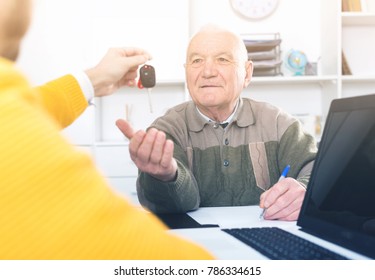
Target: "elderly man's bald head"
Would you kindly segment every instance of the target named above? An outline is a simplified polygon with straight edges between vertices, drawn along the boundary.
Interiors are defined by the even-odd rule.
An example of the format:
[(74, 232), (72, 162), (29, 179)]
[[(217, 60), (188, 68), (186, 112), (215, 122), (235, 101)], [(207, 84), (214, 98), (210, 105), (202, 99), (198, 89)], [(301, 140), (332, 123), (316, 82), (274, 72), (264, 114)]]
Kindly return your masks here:
[(238, 55), (238, 60), (242, 62), (246, 62), (248, 59), (248, 55), (246, 47), (241, 37), (237, 34), (229, 30), (214, 24), (207, 24), (200, 29), (191, 39), (189, 44), (187, 53), (189, 53), (190, 48), (195, 42), (197, 40), (202, 37), (210, 37), (215, 34), (218, 35), (220, 34), (232, 42), (233, 46), (237, 51), (236, 51)]

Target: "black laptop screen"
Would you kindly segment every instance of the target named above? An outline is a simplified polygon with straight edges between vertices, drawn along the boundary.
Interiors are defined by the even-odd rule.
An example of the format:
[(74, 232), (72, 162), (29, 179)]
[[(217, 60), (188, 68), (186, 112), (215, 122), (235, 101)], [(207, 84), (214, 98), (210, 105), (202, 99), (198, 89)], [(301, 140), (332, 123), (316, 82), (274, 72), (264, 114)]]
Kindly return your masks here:
[(347, 99), (339, 101), (331, 107), (312, 175), (309, 183), (308, 190), (298, 224), (310, 231), (324, 235), (328, 238), (342, 245), (371, 256), (375, 256), (375, 96), (371, 97)]

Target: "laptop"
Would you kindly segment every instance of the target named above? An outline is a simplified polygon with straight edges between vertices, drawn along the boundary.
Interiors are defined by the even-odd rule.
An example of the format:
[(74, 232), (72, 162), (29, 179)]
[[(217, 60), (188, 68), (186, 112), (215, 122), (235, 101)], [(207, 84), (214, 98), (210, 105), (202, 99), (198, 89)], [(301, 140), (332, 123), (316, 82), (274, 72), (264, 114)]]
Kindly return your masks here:
[[(297, 223), (302, 231), (351, 250), (371, 258), (375, 258), (375, 94), (348, 98), (336, 99), (332, 101), (306, 194)], [(223, 230), (241, 240), (268, 257), (274, 259), (291, 259), (298, 258), (301, 249), (291, 249), (298, 251), (291, 255), (278, 256), (272, 252), (272, 241), (278, 239), (287, 240), (283, 237), (272, 236), (263, 241), (271, 228), (248, 228), (246, 229), (225, 229)], [(346, 259), (340, 255), (329, 255), (314, 257), (307, 256), (306, 259)], [(272, 231), (283, 231), (275, 227)], [(290, 251), (290, 245), (286, 245), (286, 250)], [(289, 237), (297, 235), (288, 232)], [(285, 244), (279, 240), (276, 245)], [(306, 248), (306, 244), (301, 247)]]

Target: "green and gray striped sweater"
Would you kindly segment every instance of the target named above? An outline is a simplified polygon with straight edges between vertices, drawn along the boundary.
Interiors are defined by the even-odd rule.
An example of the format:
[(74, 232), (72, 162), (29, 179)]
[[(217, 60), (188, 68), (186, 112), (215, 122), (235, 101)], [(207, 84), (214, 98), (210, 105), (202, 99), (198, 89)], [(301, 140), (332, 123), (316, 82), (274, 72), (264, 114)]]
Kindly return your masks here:
[(186, 102), (172, 108), (163, 116), (155, 120), (151, 126), (163, 131), (167, 134), (167, 138), (172, 139), (175, 145), (174, 156), (178, 164), (178, 171), (176, 181), (167, 183), (162, 182), (145, 173), (140, 171), (137, 182), (137, 189), (139, 201), (143, 206), (156, 213), (177, 212), (185, 212), (202, 207), (255, 205), (259, 203), (260, 194), (277, 182), (282, 171), (287, 164), (291, 166), (288, 176), (297, 179), (303, 186), (307, 186), (317, 149), (314, 138), (310, 135), (305, 133), (298, 121), (278, 108), (263, 102), (259, 102), (246, 98), (240, 98), (238, 108), (232, 120), (225, 129), (212, 122), (207, 121), (200, 115), (192, 101)]

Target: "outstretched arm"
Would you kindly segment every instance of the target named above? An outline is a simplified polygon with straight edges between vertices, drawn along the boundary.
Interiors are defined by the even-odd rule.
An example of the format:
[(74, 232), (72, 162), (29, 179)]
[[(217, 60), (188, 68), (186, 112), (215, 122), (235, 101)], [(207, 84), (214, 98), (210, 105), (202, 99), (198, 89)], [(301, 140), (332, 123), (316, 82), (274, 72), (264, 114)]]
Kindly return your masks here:
[(73, 75), (67, 75), (59, 78), (37, 88), (37, 93), (41, 96), (44, 106), (52, 117), (64, 128), (69, 125), (86, 109), (91, 98), (96, 97), (100, 97), (112, 94), (118, 89), (124, 86), (134, 86), (138, 68), (142, 64), (150, 59), (150, 55), (141, 49), (135, 48), (111, 48), (96, 66), (85, 71), (83, 75), (87, 75), (86, 79), (88, 84), (88, 88), (91, 90), (89, 93), (85, 92), (78, 80)]

